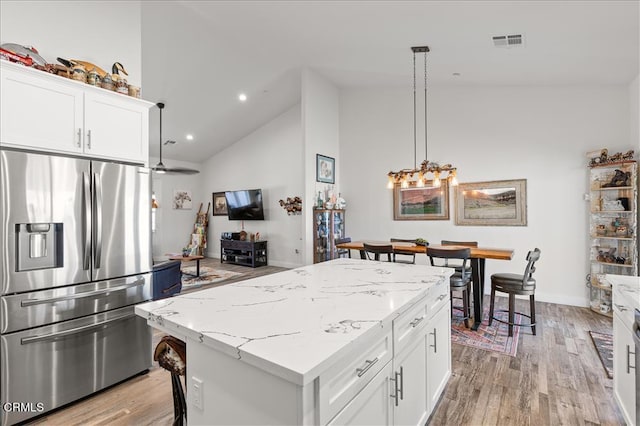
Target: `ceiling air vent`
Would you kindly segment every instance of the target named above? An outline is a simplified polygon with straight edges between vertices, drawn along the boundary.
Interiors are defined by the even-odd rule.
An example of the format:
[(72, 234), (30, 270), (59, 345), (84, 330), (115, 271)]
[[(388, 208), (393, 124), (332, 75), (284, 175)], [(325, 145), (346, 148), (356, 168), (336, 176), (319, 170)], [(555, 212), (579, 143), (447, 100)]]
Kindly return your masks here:
[(509, 35), (493, 36), (492, 39), (495, 47), (515, 47), (523, 45), (523, 36), (520, 34), (516, 34), (514, 35)]

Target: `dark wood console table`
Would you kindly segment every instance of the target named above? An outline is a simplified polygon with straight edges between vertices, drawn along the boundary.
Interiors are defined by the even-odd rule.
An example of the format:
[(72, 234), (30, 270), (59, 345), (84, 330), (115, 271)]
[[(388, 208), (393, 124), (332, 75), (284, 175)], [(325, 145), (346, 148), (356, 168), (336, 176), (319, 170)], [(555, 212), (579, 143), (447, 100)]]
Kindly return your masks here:
[(268, 262), (267, 249), (267, 241), (256, 241), (224, 240), (221, 240), (221, 256), (220, 254), (221, 263), (231, 263), (239, 265), (249, 266), (254, 268), (260, 266), (266, 266)]

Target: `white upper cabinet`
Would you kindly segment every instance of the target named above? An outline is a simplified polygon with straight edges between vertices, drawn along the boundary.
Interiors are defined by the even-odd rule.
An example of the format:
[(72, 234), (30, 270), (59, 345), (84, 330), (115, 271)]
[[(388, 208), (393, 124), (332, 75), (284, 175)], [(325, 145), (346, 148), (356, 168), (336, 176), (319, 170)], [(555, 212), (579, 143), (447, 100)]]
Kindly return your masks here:
[(1, 118), (0, 143), (4, 146), (23, 148), (56, 153), (66, 153), (101, 159), (116, 160), (148, 165), (149, 138), (148, 133), (148, 111), (152, 103), (133, 98), (22, 66), (0, 61), (1, 66), (0, 85), (0, 113)]

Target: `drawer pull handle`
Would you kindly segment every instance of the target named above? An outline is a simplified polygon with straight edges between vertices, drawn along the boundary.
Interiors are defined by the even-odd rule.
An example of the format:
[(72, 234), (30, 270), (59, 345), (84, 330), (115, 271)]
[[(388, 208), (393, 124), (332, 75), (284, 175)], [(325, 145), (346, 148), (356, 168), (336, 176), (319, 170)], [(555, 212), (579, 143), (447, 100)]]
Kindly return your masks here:
[(82, 131), (82, 130), (80, 127), (77, 132), (77, 147), (81, 147)]
[(400, 399), (403, 399), (403, 366), (400, 367), (400, 372), (394, 372), (394, 378), (388, 379), (394, 383), (394, 391), (396, 393), (389, 396), (395, 400), (395, 406), (397, 407)]
[(447, 298), (447, 294), (446, 293), (441, 295), (436, 299), (439, 301), (443, 300), (446, 296)]
[(623, 305), (615, 304), (613, 305), (616, 307), (621, 311), (619, 312), (624, 312), (628, 310), (628, 308)]
[(635, 352), (631, 351), (630, 349), (630, 345), (626, 345), (627, 351), (627, 374), (630, 374), (630, 369), (634, 369), (637, 367), (635, 366), (631, 366), (630, 363), (631, 355), (635, 355)]
[(358, 368), (356, 369), (357, 375), (358, 377), (362, 377), (374, 364), (378, 362), (378, 357), (377, 357), (372, 360), (366, 360), (365, 363), (366, 365), (362, 368)]
[(434, 342), (433, 345), (429, 345), (434, 348), (434, 353), (437, 353), (437, 330), (435, 327), (433, 330), (433, 333), (428, 333), (431, 334), (432, 334), (434, 338)]
[(415, 318), (414, 320), (410, 322), (410, 325), (414, 328), (422, 321), (424, 320), (424, 317), (418, 317), (420, 318)]

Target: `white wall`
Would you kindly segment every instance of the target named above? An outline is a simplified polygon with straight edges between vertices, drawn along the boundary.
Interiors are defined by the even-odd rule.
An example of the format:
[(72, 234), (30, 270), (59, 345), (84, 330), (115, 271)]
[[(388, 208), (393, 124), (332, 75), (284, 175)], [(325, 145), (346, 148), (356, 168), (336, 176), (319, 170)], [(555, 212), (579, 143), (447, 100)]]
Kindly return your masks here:
[(630, 137), (631, 145), (638, 153), (640, 155), (640, 84), (640, 73), (629, 85), (630, 130)]
[[(244, 230), (249, 233), (260, 232), (262, 240), (268, 240), (269, 265), (288, 267), (295, 267), (303, 264), (302, 251), (302, 219), (309, 212), (303, 210), (303, 215), (290, 215), (277, 203), (281, 199), (296, 196), (304, 197), (300, 105), (296, 105), (270, 122), (203, 163), (200, 184), (203, 190), (203, 196), (211, 201), (213, 192), (262, 188), (265, 221), (244, 221)], [(214, 216), (210, 218), (208, 256), (220, 257), (220, 232), (237, 232), (241, 230), (242, 221), (230, 221), (224, 216)]]
[[(340, 97), (339, 90), (325, 78), (310, 69), (304, 69), (302, 79), (302, 127), (304, 134), (304, 169), (305, 195), (303, 199), (304, 224), (304, 258), (305, 264), (313, 264), (313, 216), (308, 213), (312, 211), (319, 190), (323, 193), (329, 191), (339, 192), (340, 172), (340, 165), (343, 161), (339, 156), (339, 117)], [(316, 182), (316, 153), (335, 158), (335, 185), (330, 185)], [(344, 220), (348, 224), (348, 217)]]
[[(393, 221), (392, 191), (385, 188), (387, 172), (413, 166), (412, 100), (410, 90), (348, 90), (341, 93), (340, 131), (341, 189), (347, 204), (347, 232), (353, 239), (424, 238), (435, 243), (443, 239), (477, 240), (482, 246), (515, 248), (513, 261), (487, 261), (486, 277), (495, 272), (523, 272), (527, 251), (539, 246), (542, 254), (536, 275), (538, 281), (537, 300), (586, 306), (589, 301), (584, 277), (588, 272), (588, 226), (587, 203), (582, 199), (587, 187), (586, 151), (607, 147), (613, 152), (629, 149), (629, 102), (627, 87), (431, 87), (429, 94), (429, 160), (449, 162), (458, 167), (459, 182), (471, 182), (527, 178), (528, 206), (528, 227), (475, 227), (454, 225), (454, 199), (450, 197), (450, 221)], [(424, 158), (424, 140), (421, 132), (418, 137), (418, 162)], [(419, 261), (426, 264), (426, 256)]]
[[(191, 175), (184, 175), (162, 174), (152, 173), (152, 189), (155, 194), (159, 207), (156, 211), (156, 231), (152, 233), (152, 240), (153, 258), (157, 260), (164, 259), (168, 253), (180, 253), (183, 247), (188, 246), (200, 203), (203, 203), (203, 210), (207, 209), (207, 204), (210, 200), (203, 188), (201, 174)], [(188, 190), (192, 192), (192, 209), (174, 209), (172, 202), (175, 190)], [(200, 170), (202, 165), (163, 158), (163, 163), (168, 167), (185, 167)], [(151, 158), (149, 164), (154, 165), (158, 163), (158, 158)]]
[(141, 7), (139, 1), (115, 2), (111, 1), (11, 1), (1, 0), (0, 5), (0, 43), (14, 43), (34, 46), (48, 63), (57, 63), (56, 57), (89, 61), (110, 73), (113, 62), (120, 62), (129, 74), (127, 79), (130, 84), (142, 87), (141, 56)]

